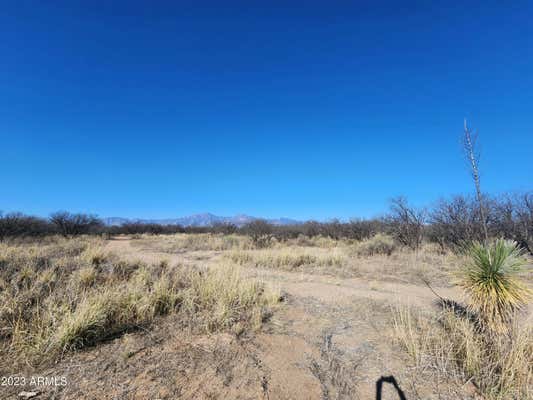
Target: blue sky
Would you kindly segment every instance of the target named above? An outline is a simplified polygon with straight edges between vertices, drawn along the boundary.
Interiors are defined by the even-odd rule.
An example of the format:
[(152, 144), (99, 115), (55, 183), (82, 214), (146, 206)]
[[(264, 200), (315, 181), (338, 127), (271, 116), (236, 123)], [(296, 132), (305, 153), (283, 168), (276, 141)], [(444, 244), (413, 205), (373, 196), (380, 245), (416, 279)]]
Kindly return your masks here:
[(0, 179), (0, 209), (44, 215), (60, 208), (112, 216), (159, 218), (207, 212), (223, 215), (242, 213), (267, 217), (317, 218), (372, 216), (384, 212), (391, 197), (404, 194), (416, 205), (429, 205), (440, 197), (473, 191), (459, 141), (465, 116), (480, 134), (482, 183), (485, 192), (532, 190), (533, 164), (533, 3), (471, 2), (440, 2), (264, 2), (32, 2), (3, 2), (0, 14)]

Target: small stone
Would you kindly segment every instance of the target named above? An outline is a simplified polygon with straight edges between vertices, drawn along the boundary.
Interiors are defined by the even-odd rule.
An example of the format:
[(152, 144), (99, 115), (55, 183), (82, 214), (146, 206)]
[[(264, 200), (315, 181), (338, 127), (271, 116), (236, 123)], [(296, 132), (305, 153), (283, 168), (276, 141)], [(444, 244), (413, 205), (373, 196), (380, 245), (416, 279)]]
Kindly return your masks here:
[(39, 395), (39, 392), (29, 392), (23, 391), (19, 393), (18, 396), (23, 398), (26, 399), (30, 399), (35, 397)]

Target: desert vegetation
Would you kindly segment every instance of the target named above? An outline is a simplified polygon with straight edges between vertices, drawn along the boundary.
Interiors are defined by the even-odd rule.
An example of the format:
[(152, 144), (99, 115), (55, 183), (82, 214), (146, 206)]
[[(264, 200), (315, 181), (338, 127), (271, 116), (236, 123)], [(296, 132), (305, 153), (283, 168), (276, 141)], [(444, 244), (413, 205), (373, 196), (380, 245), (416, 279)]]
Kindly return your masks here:
[(242, 251), (234, 251), (226, 256), (233, 262), (242, 265), (247, 265), (257, 267), (290, 270), (296, 270), (307, 267), (316, 270), (320, 269), (333, 270), (346, 264), (346, 258), (341, 251), (334, 249), (330, 250), (316, 249), (311, 250), (299, 247), (287, 247), (274, 249)]
[(3, 372), (15, 365), (37, 365), (58, 359), (66, 352), (83, 348), (127, 332), (149, 327), (156, 318), (169, 314), (178, 315), (178, 327), (196, 332), (211, 332), (230, 329), (237, 325), (239, 330), (258, 329), (280, 295), (269, 291), (260, 282), (242, 279), (237, 268), (229, 266), (223, 270), (185, 269), (162, 262), (155, 265), (121, 260), (116, 256), (105, 251), (101, 239), (89, 237), (70, 239), (52, 237), (42, 242), (4, 243), (0, 245), (0, 309), (2, 368)]
[[(442, 227), (442, 221), (451, 222), (450, 226), (457, 228), (462, 225), (463, 234), (455, 232), (447, 239), (452, 245), (461, 246), (464, 256), (460, 267), (456, 272), (457, 282), (466, 296), (464, 304), (442, 297), (435, 292), (442, 310), (433, 322), (412, 315), (409, 310), (398, 310), (395, 315), (396, 337), (408, 352), (415, 367), (423, 374), (428, 369), (462, 381), (471, 381), (485, 398), (496, 399), (532, 398), (533, 339), (531, 323), (519, 324), (520, 311), (527, 306), (532, 293), (523, 274), (530, 262), (525, 255), (526, 250), (531, 251), (528, 233), (531, 223), (527, 218), (522, 228), (506, 230), (507, 224), (516, 225), (510, 200), (492, 207), (496, 212), (490, 212), (490, 200), (482, 194), (479, 167), (479, 154), (476, 147), (477, 134), (469, 129), (465, 119), (463, 141), (466, 158), (470, 167), (476, 195), (476, 203), (469, 206), (470, 212), (465, 212), (465, 201), (458, 200), (451, 207), (441, 206), (434, 224), (434, 231)], [(415, 238), (417, 215), (406, 210), (403, 202), (397, 202), (398, 215), (403, 216), (405, 230), (411, 226), (410, 237)], [(521, 221), (531, 199), (526, 195), (521, 206), (516, 207)], [(479, 223), (475, 232), (469, 220), (464, 218), (473, 211), (477, 212)], [(497, 223), (490, 223), (490, 215), (499, 215)], [(452, 214), (458, 217), (451, 221), (447, 218)], [(493, 231), (492, 226), (500, 227), (499, 231)], [(462, 237), (465, 233), (464, 229), (469, 230), (466, 238)], [(510, 236), (515, 240), (505, 240)], [(413, 245), (403, 240), (406, 245)]]
[[(376, 369), (385, 353), (361, 355), (342, 343), (343, 330), (358, 338), (365, 323), (380, 330), (363, 329), (370, 344), (379, 337), (386, 349), (403, 362), (393, 371), (399, 383), (412, 398), (468, 398), (473, 392), (488, 399), (523, 399), (532, 397), (533, 374), (531, 357), (533, 342), (528, 306), (531, 283), (530, 255), (515, 242), (489, 239), (489, 243), (473, 242), (469, 245), (443, 247), (424, 236), (415, 247), (392, 234), (378, 233), (361, 239), (301, 234), (281, 239), (268, 232), (268, 241), (257, 244), (253, 237), (238, 230), (231, 233), (215, 232), (166, 234), (138, 233), (131, 235), (46, 235), (36, 238), (6, 237), (0, 245), (0, 273), (1, 369), (8, 374), (14, 367), (38, 371), (57, 365), (83, 351), (91, 353), (111, 343), (141, 368), (143, 356), (130, 356), (132, 343), (166, 325), (167, 333), (148, 347), (157, 352), (173, 337), (214, 338), (223, 332), (235, 338), (213, 373), (236, 369), (228, 354), (247, 354), (245, 363), (255, 366), (258, 358), (271, 358), (258, 349), (274, 340), (280, 340), (271, 351), (278, 363), (287, 362), (277, 348), (298, 338), (304, 338), (301, 356), (289, 373), (316, 382), (319, 392), (350, 398), (353, 392), (370, 393), (364, 377)], [(280, 367), (269, 361), (269, 372), (262, 390), (284, 399), (284, 386), (274, 372)], [(184, 352), (174, 373), (179, 375), (196, 351), (194, 346)], [(435, 379), (440, 383), (425, 397), (415, 394), (424, 388), (421, 378), (427, 383)], [(182, 382), (173, 394), (191, 387)], [(192, 369), (200, 374), (205, 360)], [(105, 354), (96, 357), (104, 364)], [(340, 320), (347, 327), (339, 331)]]
[(496, 240), (483, 244), (477, 242), (470, 245), (465, 251), (464, 263), (456, 272), (457, 284), (463, 288), (466, 295), (466, 301), (462, 303), (439, 296), (438, 302), (441, 312), (426, 314), (414, 312), (407, 307), (396, 309), (394, 313), (395, 337), (407, 352), (416, 371), (422, 375), (437, 374), (461, 382), (473, 382), (485, 399), (524, 399), (533, 397), (533, 332), (530, 322), (523, 320), (524, 314), (519, 313), (528, 303), (531, 293), (527, 283), (526, 267), (530, 263), (517, 243), (503, 240)]
[(251, 249), (255, 247), (252, 241), (249, 237), (235, 234), (205, 233), (190, 234), (180, 233), (172, 235), (155, 236), (151, 234), (135, 235), (134, 245), (140, 247), (147, 247), (151, 249), (166, 253), (174, 253), (196, 251), (218, 251), (242, 249)]
[(481, 334), (467, 314), (456, 304), (443, 304), (443, 309), (437, 313), (422, 313), (406, 307), (394, 309), (395, 338), (409, 356), (408, 363), (415, 373), (426, 379), (437, 376), (442, 380), (454, 381), (461, 385), (472, 382), (482, 398), (493, 399), (530, 399), (533, 395), (532, 371), (533, 357), (533, 332), (530, 326), (513, 325), (508, 336), (490, 340), (485, 335)]
[(533, 397), (533, 331), (530, 323), (521, 321), (519, 312), (528, 304), (531, 292), (526, 283), (524, 268), (529, 263), (519, 246), (514, 242), (498, 240), (484, 244), (474, 242), (467, 251), (466, 263), (458, 272), (458, 283), (467, 294), (466, 303), (458, 303), (450, 299), (440, 298), (441, 311), (435, 315), (416, 314), (407, 308), (399, 309), (395, 312), (396, 337), (408, 353), (415, 368), (421, 373), (439, 373), (461, 382), (472, 381), (485, 397), (491, 399), (520, 399)]
[(49, 219), (14, 213), (0, 214), (0, 240), (17, 237), (41, 237), (60, 234), (66, 236), (88, 234), (104, 236), (125, 234), (130, 235), (153, 234), (208, 234), (233, 237), (247, 236), (255, 248), (269, 247), (277, 243), (309, 238), (325, 238), (333, 241), (344, 240), (360, 241), (374, 237), (377, 233), (393, 237), (398, 244), (416, 249), (423, 243), (435, 243), (443, 250), (461, 251), (466, 243), (485, 240), (485, 229), (489, 238), (501, 238), (515, 241), (526, 251), (533, 252), (533, 192), (524, 192), (495, 196), (483, 195), (483, 218), (476, 197), (459, 195), (448, 199), (441, 199), (431, 206), (420, 209), (410, 205), (407, 199), (402, 197), (392, 199), (389, 212), (380, 218), (343, 222), (336, 220), (325, 222), (309, 221), (294, 225), (272, 225), (263, 220), (257, 220), (240, 227), (229, 224), (218, 224), (206, 227), (184, 227), (177, 225), (161, 225), (150, 223), (128, 223), (118, 226), (106, 226), (96, 216), (63, 212), (54, 213)]
[[(417, 378), (438, 379), (444, 387), (472, 385), (478, 395), (488, 399), (514, 399), (531, 398), (533, 381), (533, 334), (527, 309), (531, 284), (530, 255), (515, 242), (501, 239), (489, 241), (486, 245), (479, 242), (463, 243), (462, 247), (443, 249), (437, 244), (422, 240), (416, 247), (379, 232), (370, 238), (361, 240), (332, 238), (323, 236), (299, 236), (281, 241), (271, 237), (268, 247), (254, 245), (254, 241), (246, 236), (233, 235), (221, 246), (221, 237), (213, 234), (203, 234), (200, 246), (184, 240), (181, 235), (156, 237), (148, 236), (131, 241), (142, 248), (179, 254), (188, 251), (199, 251), (213, 255), (214, 264), (237, 265), (242, 268), (281, 272), (363, 279), (373, 291), (380, 292), (380, 287), (388, 282), (411, 285), (404, 288), (407, 292), (417, 288), (429, 295), (426, 306), (421, 308), (394, 304), (392, 297), (391, 341), (405, 351), (411, 374)], [(331, 371), (318, 361), (314, 360), (311, 369), (321, 382), (335, 376), (340, 386), (336, 388), (325, 388), (329, 392), (342, 393), (348, 387), (352, 387), (357, 378), (350, 379), (343, 371), (355, 367), (349, 363), (345, 365), (335, 358), (334, 368), (339, 372)], [(441, 297), (442, 290), (455, 287), (460, 289), (451, 297)]]

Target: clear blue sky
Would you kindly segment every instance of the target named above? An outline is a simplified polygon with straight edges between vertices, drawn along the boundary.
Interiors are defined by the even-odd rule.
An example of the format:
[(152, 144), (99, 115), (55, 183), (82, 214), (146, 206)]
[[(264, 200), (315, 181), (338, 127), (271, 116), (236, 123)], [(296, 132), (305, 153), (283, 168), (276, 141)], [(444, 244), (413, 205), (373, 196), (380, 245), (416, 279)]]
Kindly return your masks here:
[(0, 11), (0, 210), (45, 215), (59, 209), (96, 213), (101, 216), (172, 217), (208, 211), (219, 215), (248, 214), (267, 217), (317, 218), (371, 216), (385, 211), (390, 197), (402, 194), (418, 205), (430, 204), (441, 196), (473, 191), (459, 143), (464, 116), (479, 130), (482, 154), (481, 165), (483, 190), (492, 193), (533, 188), (533, 2), (439, 2), (283, 2), (270, 1), (214, 2), (46, 2), (4, 1)]

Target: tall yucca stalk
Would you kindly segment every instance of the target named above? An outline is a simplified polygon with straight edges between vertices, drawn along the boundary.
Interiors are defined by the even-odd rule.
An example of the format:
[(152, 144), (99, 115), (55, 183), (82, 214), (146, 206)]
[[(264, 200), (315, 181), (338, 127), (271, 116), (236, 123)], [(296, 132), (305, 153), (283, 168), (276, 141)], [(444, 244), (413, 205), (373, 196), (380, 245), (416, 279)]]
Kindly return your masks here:
[(483, 327), (495, 332), (503, 332), (511, 321), (513, 313), (527, 304), (531, 291), (522, 283), (518, 274), (528, 263), (521, 249), (513, 242), (500, 239), (491, 243), (483, 244), (475, 242), (469, 249), (469, 257), (467, 263), (461, 273), (460, 285), (462, 286), (469, 298), (469, 307), (476, 312)]
[(476, 149), (477, 133), (474, 133), (468, 128), (466, 118), (464, 119), (464, 134), (463, 143), (466, 156), (471, 169), (472, 177), (476, 191), (476, 196), (479, 207), (481, 224), (483, 229), (484, 239), (486, 245), (488, 243), (489, 237), (486, 217), (485, 213), (484, 204), (480, 183), (479, 162), (479, 154)]

